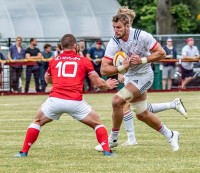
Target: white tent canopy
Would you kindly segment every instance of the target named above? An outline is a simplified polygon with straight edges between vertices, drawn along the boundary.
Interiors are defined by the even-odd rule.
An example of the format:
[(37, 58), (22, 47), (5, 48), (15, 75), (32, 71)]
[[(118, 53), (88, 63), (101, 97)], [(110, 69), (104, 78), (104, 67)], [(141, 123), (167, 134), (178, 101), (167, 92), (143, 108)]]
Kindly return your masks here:
[(112, 16), (115, 15), (120, 5), (118, 4), (117, 0), (0, 0), (0, 32), (3, 37), (14, 37), (18, 36), (27, 37), (60, 37), (67, 33), (71, 33), (78, 37), (109, 37), (113, 35), (112, 22)]

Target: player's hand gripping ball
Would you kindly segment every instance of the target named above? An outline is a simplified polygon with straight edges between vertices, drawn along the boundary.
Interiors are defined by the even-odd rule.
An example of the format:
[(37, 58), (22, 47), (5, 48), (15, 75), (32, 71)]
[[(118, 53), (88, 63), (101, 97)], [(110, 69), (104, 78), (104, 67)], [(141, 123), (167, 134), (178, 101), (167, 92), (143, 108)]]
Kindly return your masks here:
[(117, 67), (121, 65), (122, 65), (123, 60), (126, 58), (126, 54), (122, 51), (120, 51), (116, 53), (113, 59), (113, 65)]

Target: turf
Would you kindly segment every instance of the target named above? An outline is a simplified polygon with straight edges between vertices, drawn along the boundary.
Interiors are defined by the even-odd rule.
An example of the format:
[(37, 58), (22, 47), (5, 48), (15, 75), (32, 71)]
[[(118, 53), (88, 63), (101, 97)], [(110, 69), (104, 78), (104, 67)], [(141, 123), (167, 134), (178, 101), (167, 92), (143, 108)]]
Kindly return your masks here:
[[(180, 150), (177, 152), (172, 152), (169, 145), (163, 136), (151, 129), (141, 122), (135, 119), (135, 129), (138, 145), (136, 146), (123, 147), (120, 144), (126, 141), (126, 133), (123, 124), (119, 140), (119, 145), (115, 150), (117, 156), (110, 158), (104, 157), (102, 153), (95, 152), (94, 148), (97, 144), (93, 130), (65, 115), (62, 116), (60, 120), (48, 124), (43, 127), (37, 142), (32, 147), (27, 158), (22, 158), (18, 159), (13, 157), (21, 148), (26, 130), (28, 126), (31, 122), (38, 108), (48, 96), (0, 96), (0, 173), (43, 173), (68, 172), (73, 173), (77, 172), (86, 173), (94, 172), (101, 173), (134, 173), (150, 173), (195, 173), (200, 172), (200, 123), (200, 115), (199, 104), (200, 96), (199, 92), (172, 92), (168, 93), (149, 93), (148, 102), (164, 102), (172, 100), (176, 97), (181, 97), (188, 111), (189, 117), (187, 120), (174, 110), (170, 110), (157, 114), (166, 125), (171, 129), (177, 130), (181, 133), (180, 144)], [(84, 97), (86, 101), (92, 105), (94, 109), (98, 112), (110, 132), (111, 126), (111, 101), (113, 94), (86, 94)]]

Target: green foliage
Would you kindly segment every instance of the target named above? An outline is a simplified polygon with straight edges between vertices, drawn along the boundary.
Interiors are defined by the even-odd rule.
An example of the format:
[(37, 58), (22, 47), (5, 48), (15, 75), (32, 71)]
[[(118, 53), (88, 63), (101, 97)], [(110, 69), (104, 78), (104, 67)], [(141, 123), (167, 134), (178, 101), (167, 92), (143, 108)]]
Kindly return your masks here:
[(184, 4), (188, 6), (191, 13), (193, 15), (197, 16), (197, 15), (200, 11), (200, 1), (198, 0), (172, 0), (172, 6), (180, 4)]
[(178, 33), (189, 34), (191, 34), (200, 33), (200, 22), (197, 18), (197, 17), (200, 12), (200, 1), (198, 0), (172, 0), (172, 5), (171, 12), (175, 19), (176, 19), (178, 27)]
[(134, 21), (133, 26), (136, 28), (144, 29), (146, 31), (154, 34), (156, 31), (155, 26), (156, 20), (155, 15), (156, 17), (156, 5), (158, 1), (159, 0), (145, 0), (141, 1), (135, 0), (129, 1), (131, 0), (118, 0), (121, 5), (123, 6), (127, 6), (131, 9), (133, 9), (136, 13), (136, 17)]
[(148, 5), (144, 6), (141, 10), (141, 11), (144, 15), (140, 17), (140, 19), (139, 23), (143, 29), (151, 33), (155, 33), (156, 31), (155, 22), (156, 24), (156, 7), (150, 6), (151, 5)]
[[(178, 27), (178, 33), (188, 34), (191, 33), (200, 33), (200, 20), (197, 19), (197, 17), (200, 12), (200, 1), (198, 0), (172, 0), (172, 3), (171, 12), (174, 17), (175, 20)], [(118, 0), (119, 3), (123, 6), (127, 6), (132, 9), (135, 10), (136, 14), (136, 18), (133, 24), (135, 28), (140, 28), (145, 30), (150, 33), (155, 34), (156, 33), (156, 29), (155, 25), (156, 21), (156, 9), (158, 1), (159, 0), (145, 0), (141, 1), (135, 0)]]
[(192, 33), (192, 31), (194, 31), (198, 26), (198, 22), (194, 15), (191, 14), (190, 7), (188, 5), (184, 4), (180, 3), (182, 4), (178, 4), (171, 7), (171, 12), (175, 19), (176, 19), (176, 23), (178, 26), (178, 33)]

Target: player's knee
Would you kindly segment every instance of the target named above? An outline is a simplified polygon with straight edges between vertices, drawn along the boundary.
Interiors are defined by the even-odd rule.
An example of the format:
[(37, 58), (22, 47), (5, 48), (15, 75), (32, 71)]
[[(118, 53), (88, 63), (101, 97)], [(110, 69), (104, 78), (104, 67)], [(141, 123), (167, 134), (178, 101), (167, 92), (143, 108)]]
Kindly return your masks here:
[(89, 126), (94, 129), (98, 126), (102, 124), (100, 121), (94, 121), (90, 123)]
[(124, 100), (117, 95), (114, 95), (113, 99), (112, 100), (112, 106), (115, 107), (120, 107), (124, 105), (125, 104), (125, 100)]
[(136, 103), (131, 103), (131, 104), (133, 108), (133, 110), (136, 114), (137, 117), (137, 115), (143, 117), (143, 112), (145, 115), (147, 108), (147, 104), (146, 100), (142, 100), (144, 101), (134, 102)]
[(116, 95), (122, 99), (126, 101), (128, 100), (132, 100), (134, 96), (133, 97), (133, 93), (132, 93), (125, 87), (122, 88), (122, 89), (115, 94)]
[(42, 118), (44, 119), (40, 118), (42, 119), (39, 118), (35, 118), (34, 121), (34, 123), (39, 125), (42, 126), (49, 122), (53, 121), (47, 118)]
[(41, 119), (37, 118), (35, 118), (33, 122), (38, 125), (42, 126)]
[(145, 121), (147, 117), (148, 113), (147, 115), (147, 111), (144, 111), (144, 112), (136, 115), (137, 119), (141, 121)]

